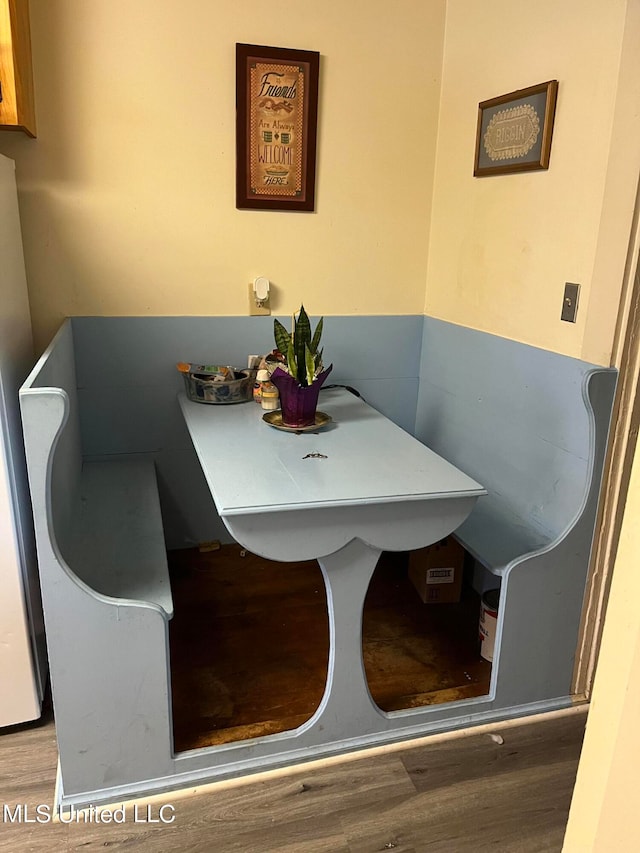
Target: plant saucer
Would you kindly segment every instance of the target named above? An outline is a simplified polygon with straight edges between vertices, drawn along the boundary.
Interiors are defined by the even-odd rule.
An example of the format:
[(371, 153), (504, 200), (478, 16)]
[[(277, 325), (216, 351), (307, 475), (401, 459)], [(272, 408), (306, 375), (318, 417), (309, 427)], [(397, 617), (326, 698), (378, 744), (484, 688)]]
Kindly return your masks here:
[(307, 426), (301, 427), (290, 426), (283, 423), (282, 416), (282, 410), (278, 410), (270, 411), (263, 414), (263, 420), (269, 425), (281, 430), (295, 433), (312, 432), (322, 428), (329, 424), (332, 420), (331, 416), (318, 410), (315, 412), (315, 423)]

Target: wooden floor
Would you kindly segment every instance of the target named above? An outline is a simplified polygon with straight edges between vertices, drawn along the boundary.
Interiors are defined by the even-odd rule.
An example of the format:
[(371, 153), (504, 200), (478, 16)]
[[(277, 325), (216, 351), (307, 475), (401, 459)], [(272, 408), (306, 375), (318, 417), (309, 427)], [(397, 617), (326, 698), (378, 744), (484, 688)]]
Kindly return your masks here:
[[(0, 734), (0, 853), (31, 851), (143, 850), (155, 853), (223, 851), (227, 853), (360, 853), (393, 850), (403, 853), (459, 853), (467, 851), (521, 853), (560, 851), (580, 752), (586, 713), (576, 709), (527, 722), (506, 723), (451, 737), (438, 736), (183, 792), (122, 807), (123, 824), (86, 822), (81, 812), (72, 823), (46, 822), (53, 802), (57, 758), (54, 723), (50, 709), (41, 724), (9, 729)], [(290, 728), (312, 715), (324, 690), (328, 649), (328, 627), (323, 580), (316, 564), (277, 564), (232, 550), (201, 555), (196, 552), (172, 557), (172, 582), (176, 614), (170, 628), (177, 749), (181, 749)], [(469, 593), (459, 605), (423, 605), (407, 582), (405, 568), (394, 559), (383, 559), (370, 588), (363, 619), (364, 657), (372, 696), (386, 710), (486, 693), (491, 666), (479, 658), (477, 638), (477, 598)], [(161, 814), (172, 823), (159, 823)]]
[[(397, 853), (553, 853), (561, 849), (586, 719), (584, 709), (544, 716), (532, 722), (500, 725), (450, 740), (435, 737), (376, 754), (361, 753), (357, 758), (331, 762), (234, 784), (224, 783), (188, 796), (169, 795), (161, 802), (176, 809), (163, 814), (175, 817), (172, 824), (135, 823), (132, 804), (126, 804), (124, 824), (74, 823), (70, 825), (0, 822), (0, 853), (112, 850), (139, 850), (151, 853), (211, 853), (371, 853), (393, 849)], [(35, 821), (35, 807), (52, 804), (56, 761), (54, 726), (49, 714), (43, 725), (8, 731), (0, 735), (0, 809), (5, 804), (13, 815), (18, 805), (27, 805), (29, 818)], [(159, 819), (160, 803), (138, 803), (138, 816)]]
[[(233, 544), (204, 554), (195, 549), (169, 553), (175, 615), (170, 625), (175, 747), (180, 751), (294, 729), (310, 718), (318, 707), (325, 689), (329, 646), (327, 607), (323, 578), (317, 562), (276, 563), (245, 552)], [(491, 665), (481, 658), (478, 636), (479, 596), (467, 588), (459, 604), (423, 604), (407, 577), (406, 555), (384, 554), (376, 569), (365, 603), (363, 619), (363, 657), (372, 698), (385, 712), (468, 698), (488, 693)]]

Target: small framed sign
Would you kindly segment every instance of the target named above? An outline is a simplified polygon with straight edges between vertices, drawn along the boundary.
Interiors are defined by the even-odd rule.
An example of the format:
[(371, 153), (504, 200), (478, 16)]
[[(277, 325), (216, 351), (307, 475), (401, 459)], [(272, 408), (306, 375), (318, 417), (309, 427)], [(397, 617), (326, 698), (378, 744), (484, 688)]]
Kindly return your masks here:
[(236, 207), (240, 209), (262, 209), (300, 211), (313, 211), (315, 204), (315, 174), (319, 65), (319, 53), (315, 52), (244, 44), (236, 44), (236, 96), (237, 106), (236, 129)]
[(474, 176), (486, 176), (534, 170), (548, 169), (558, 87), (558, 81), (553, 80), (479, 103), (474, 172)]

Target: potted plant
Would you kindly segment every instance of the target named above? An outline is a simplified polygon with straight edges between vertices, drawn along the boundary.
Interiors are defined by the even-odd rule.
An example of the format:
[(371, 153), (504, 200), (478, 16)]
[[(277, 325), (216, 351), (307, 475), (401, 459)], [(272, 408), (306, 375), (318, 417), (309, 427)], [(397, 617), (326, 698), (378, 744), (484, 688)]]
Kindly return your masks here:
[(323, 327), (323, 319), (321, 317), (312, 335), (310, 321), (302, 305), (297, 318), (293, 316), (293, 327), (290, 334), (279, 320), (274, 319), (274, 335), (277, 348), (284, 358), (271, 375), (271, 380), (279, 390), (283, 425), (300, 428), (314, 425), (319, 392), (322, 385), (332, 369), (333, 364), (324, 370), (320, 345)]

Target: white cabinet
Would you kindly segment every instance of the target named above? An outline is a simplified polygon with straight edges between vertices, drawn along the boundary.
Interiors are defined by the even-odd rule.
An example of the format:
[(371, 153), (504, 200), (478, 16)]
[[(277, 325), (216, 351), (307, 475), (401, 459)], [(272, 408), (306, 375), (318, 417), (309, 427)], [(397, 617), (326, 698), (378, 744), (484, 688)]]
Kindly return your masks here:
[(13, 161), (0, 154), (0, 326), (0, 727), (35, 719), (40, 716), (44, 680), (46, 676), (46, 658), (32, 522), (19, 407), (18, 390), (33, 363), (32, 335), (23, 257)]

